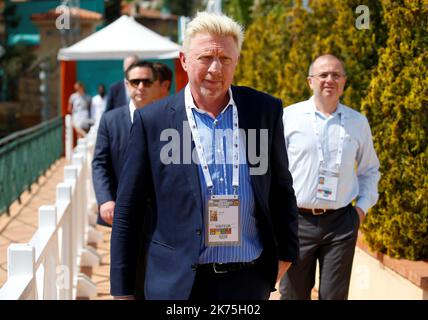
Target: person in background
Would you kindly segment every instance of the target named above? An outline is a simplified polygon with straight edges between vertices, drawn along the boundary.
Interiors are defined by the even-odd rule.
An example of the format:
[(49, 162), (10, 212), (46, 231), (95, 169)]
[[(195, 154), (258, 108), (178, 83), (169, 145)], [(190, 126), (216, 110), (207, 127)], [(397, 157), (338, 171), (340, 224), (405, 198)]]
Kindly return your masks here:
[(104, 224), (103, 221), (109, 225), (113, 223), (113, 215), (115, 204), (118, 181), (123, 165), (123, 157), (133, 120), (134, 110), (142, 108), (154, 100), (158, 93), (153, 86), (156, 74), (152, 63), (145, 61), (139, 61), (137, 60), (129, 66), (125, 73), (127, 88), (130, 94), (130, 102), (126, 105), (104, 113), (101, 118), (97, 134), (97, 137), (92, 164), (92, 172), (94, 189), (102, 221), (98, 220), (99, 224)]
[[(296, 194), (298, 209), (300, 255), (297, 264), (292, 266), (280, 283), (281, 300), (293, 299), (306, 300), (311, 298), (311, 292), (315, 282), (316, 265), (318, 260), (320, 273), (319, 284), (319, 300), (329, 299), (340, 300), (347, 299), (355, 247), (357, 239), (359, 226), (370, 208), (376, 203), (378, 198), (379, 162), (374, 148), (369, 124), (365, 116), (339, 102), (346, 82), (346, 75), (342, 61), (334, 55), (326, 54), (315, 59), (309, 67), (308, 83), (313, 93), (310, 99), (285, 108), (283, 117), (285, 140), (289, 162), (289, 168), (293, 177), (293, 184)], [(356, 199), (355, 207), (351, 204)]]
[(155, 100), (159, 100), (164, 98), (168, 96), (170, 93), (171, 86), (172, 82), (173, 74), (170, 68), (164, 64), (163, 63), (155, 62), (157, 63), (153, 63), (154, 68), (157, 74), (157, 79), (154, 84), (155, 89), (158, 93)]
[(99, 124), (100, 119), (106, 108), (106, 103), (107, 99), (105, 90), (105, 86), (103, 84), (99, 84), (97, 88), (97, 90), (98, 94), (92, 98), (91, 105), (91, 119), (94, 125), (95, 125), (97, 129)]
[[(94, 189), (99, 209), (98, 224), (109, 227), (112, 225), (119, 177), (123, 167), (123, 157), (129, 137), (130, 131), (132, 124), (134, 111), (144, 107), (155, 99), (159, 95), (158, 90), (153, 85), (156, 80), (156, 73), (152, 63), (145, 61), (136, 61), (128, 67), (125, 73), (126, 77), (126, 83), (130, 98), (129, 104), (104, 113), (101, 119), (98, 130), (96, 143), (92, 165), (92, 172)], [(140, 267), (136, 271), (135, 279), (136, 297), (140, 299), (144, 298), (143, 286), (144, 280), (144, 251), (141, 249), (138, 262)], [(140, 239), (140, 243), (144, 243), (144, 239)]]
[[(106, 111), (112, 110), (112, 109), (126, 105), (129, 103), (130, 97), (128, 90), (127, 91), (126, 78), (113, 84), (109, 87), (106, 105)], [(129, 66), (134, 62), (138, 61), (138, 57), (135, 55), (130, 55), (125, 58), (123, 62), (123, 68), (124, 76), (125, 78), (125, 73)]]
[(85, 88), (82, 82), (77, 81), (74, 85), (75, 92), (69, 97), (68, 106), (68, 113), (72, 113), (72, 124), (77, 134), (77, 138), (81, 138), (85, 137), (89, 129), (90, 125), (90, 114), (91, 96), (85, 93)]

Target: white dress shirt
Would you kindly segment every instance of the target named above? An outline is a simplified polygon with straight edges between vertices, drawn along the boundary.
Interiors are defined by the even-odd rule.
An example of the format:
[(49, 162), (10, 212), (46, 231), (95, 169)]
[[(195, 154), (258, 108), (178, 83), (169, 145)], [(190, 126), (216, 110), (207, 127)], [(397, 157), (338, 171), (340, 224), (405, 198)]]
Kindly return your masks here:
[[(360, 207), (365, 213), (377, 202), (378, 194), (377, 186), (380, 178), (379, 167), (379, 162), (373, 146), (371, 131), (366, 117), (358, 112), (340, 103), (333, 115), (327, 116), (316, 109), (313, 96), (309, 100), (298, 103), (285, 108), (283, 116), (285, 140), (289, 162), (289, 169), (293, 177), (293, 185), (296, 195), (298, 208), (337, 209), (348, 205), (353, 199), (357, 199), (356, 206)], [(341, 164), (339, 170), (339, 177), (336, 202), (316, 198), (316, 190), (320, 164), (314, 127), (314, 117), (316, 118), (315, 124), (318, 128), (320, 142), (326, 167), (334, 169), (339, 143), (341, 117), (344, 117), (345, 134)]]
[(134, 115), (134, 111), (135, 113), (136, 108), (132, 100), (129, 100), (129, 108), (131, 123), (133, 123)]
[(98, 94), (92, 98), (91, 105), (91, 117), (95, 126), (98, 127), (100, 119), (106, 108), (107, 96), (102, 97)]

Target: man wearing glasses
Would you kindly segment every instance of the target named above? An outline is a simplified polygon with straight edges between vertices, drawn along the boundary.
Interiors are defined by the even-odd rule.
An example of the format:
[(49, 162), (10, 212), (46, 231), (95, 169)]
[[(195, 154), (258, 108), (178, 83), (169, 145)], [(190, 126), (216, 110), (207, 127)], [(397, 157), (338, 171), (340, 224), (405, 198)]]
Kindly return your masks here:
[[(368, 211), (376, 202), (378, 198), (377, 185), (380, 177), (379, 162), (374, 149), (369, 124), (365, 116), (339, 102), (344, 89), (346, 78), (343, 62), (335, 56), (328, 54), (316, 58), (310, 66), (308, 80), (313, 95), (310, 99), (285, 108), (283, 116), (285, 140), (289, 162), (289, 168), (293, 178), (293, 185), (296, 195), (299, 214), (299, 227), (300, 255), (297, 265), (292, 265), (280, 282), (281, 299), (310, 299), (315, 280), (316, 264), (318, 260), (320, 273), (319, 284), (319, 299), (347, 300), (354, 252), (359, 227)], [(355, 207), (350, 203), (356, 199)]]
[(123, 163), (123, 156), (129, 136), (135, 110), (141, 108), (154, 101), (158, 94), (156, 89), (152, 85), (157, 78), (155, 70), (152, 63), (145, 61), (134, 61), (125, 72), (127, 89), (130, 95), (130, 100), (129, 104), (104, 113), (100, 121), (92, 166), (93, 184), (101, 218), (98, 219), (98, 223), (104, 225), (111, 225), (113, 220), (113, 215), (115, 204), (118, 181)]

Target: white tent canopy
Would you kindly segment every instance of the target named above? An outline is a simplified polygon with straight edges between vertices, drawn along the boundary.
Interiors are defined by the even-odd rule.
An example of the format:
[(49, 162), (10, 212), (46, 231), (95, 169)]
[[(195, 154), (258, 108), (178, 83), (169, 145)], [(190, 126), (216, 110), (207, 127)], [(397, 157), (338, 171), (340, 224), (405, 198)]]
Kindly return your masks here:
[(140, 59), (164, 59), (177, 58), (180, 46), (164, 37), (136, 22), (133, 18), (123, 15), (117, 20), (95, 33), (67, 48), (60, 49), (58, 55), (58, 60), (111, 60), (122, 59), (129, 55), (133, 54), (137, 55)]

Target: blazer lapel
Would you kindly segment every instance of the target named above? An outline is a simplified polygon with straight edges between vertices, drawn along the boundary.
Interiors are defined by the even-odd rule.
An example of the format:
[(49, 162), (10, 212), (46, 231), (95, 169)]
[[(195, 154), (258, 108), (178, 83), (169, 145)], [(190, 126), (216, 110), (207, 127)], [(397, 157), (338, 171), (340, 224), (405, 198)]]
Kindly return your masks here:
[(131, 117), (129, 109), (129, 107), (127, 106), (123, 108), (122, 117), (124, 118), (123, 120), (124, 128), (129, 134), (131, 127), (132, 123), (131, 121)]
[[(196, 205), (199, 211), (202, 212), (202, 201), (200, 184), (198, 168), (197, 164), (196, 164), (191, 161), (191, 164), (183, 164), (183, 147), (184, 139), (191, 139), (191, 135), (188, 134), (184, 137), (183, 126), (188, 126), (187, 116), (185, 111), (184, 88), (177, 95), (173, 105), (170, 106), (169, 113), (171, 114), (170, 119), (169, 127), (174, 128), (178, 131), (180, 139), (180, 159), (181, 163), (180, 168), (184, 169), (184, 173), (188, 182), (189, 190), (196, 203)], [(194, 143), (192, 138), (191, 142), (191, 152), (194, 148)], [(186, 155), (186, 157), (191, 159), (191, 153), (190, 155)], [(190, 128), (187, 128), (189, 134), (190, 132)], [(187, 140), (186, 143), (190, 143)]]
[[(239, 94), (239, 91), (236, 87), (232, 86), (232, 90), (233, 98), (237, 107), (238, 113), (239, 124), (239, 128), (245, 131), (246, 145), (247, 163), (249, 167), (256, 166), (248, 161), (249, 139), (248, 129), (256, 129), (261, 129), (260, 120), (260, 115), (255, 112), (255, 108), (252, 107), (251, 102), (247, 101), (243, 96)], [(258, 155), (260, 150), (259, 145), (259, 136), (260, 132), (257, 131), (256, 136), (256, 141), (252, 141), (253, 146), (251, 147), (255, 147)]]
[[(257, 114), (256, 109), (251, 106), (254, 101), (249, 101), (243, 96), (239, 94), (239, 88), (232, 86), (232, 90), (233, 98), (237, 107), (238, 113), (239, 127), (245, 131), (247, 164), (249, 168), (257, 166), (259, 164), (253, 164), (249, 162), (248, 156), (249, 152), (249, 148), (253, 148), (253, 154), (254, 152), (254, 147), (257, 156), (260, 156), (260, 137), (261, 121), (260, 114)], [(262, 194), (261, 189), (260, 180), (261, 176), (254, 175), (250, 175), (250, 177), (255, 196), (259, 201), (263, 201), (261, 194)], [(249, 141), (249, 137), (248, 130), (251, 129), (256, 130), (255, 138), (256, 136), (256, 141)], [(254, 140), (254, 133), (252, 137)]]

